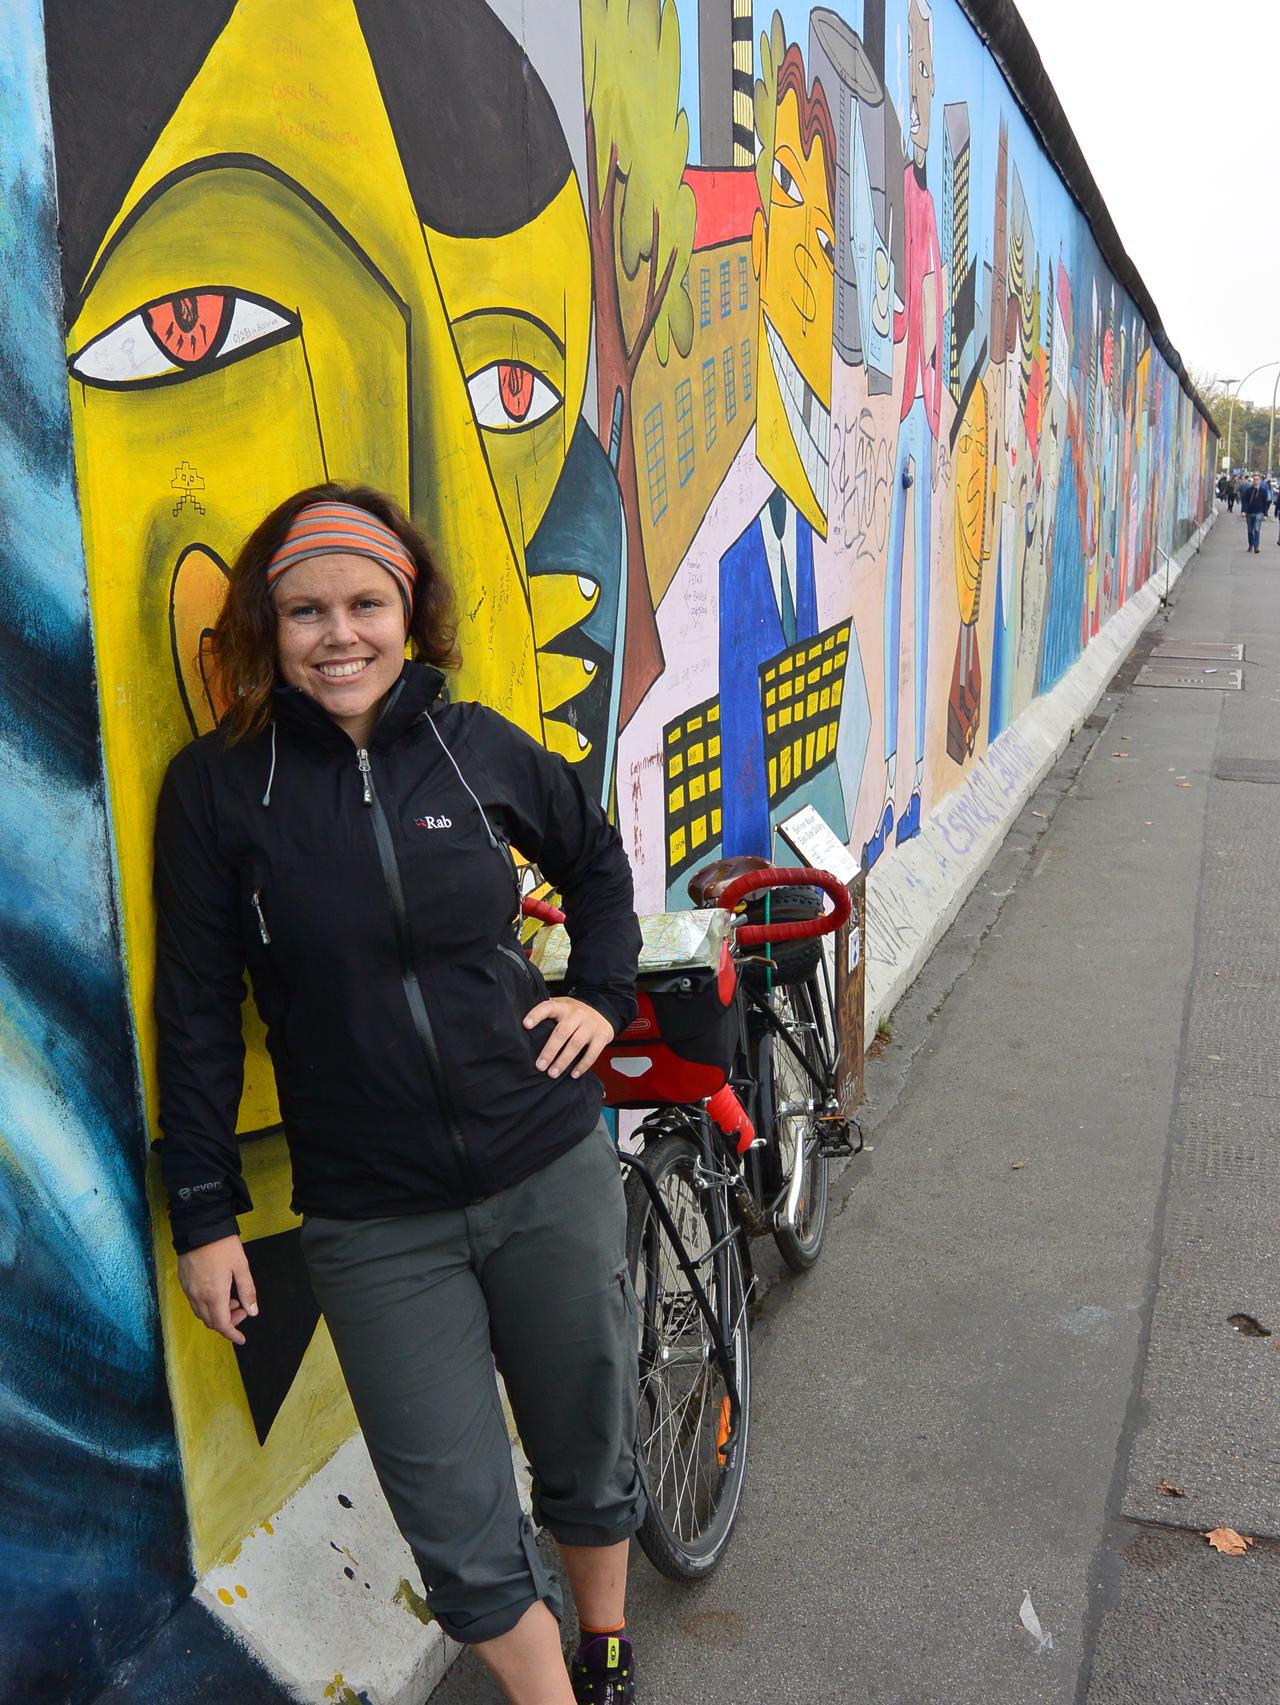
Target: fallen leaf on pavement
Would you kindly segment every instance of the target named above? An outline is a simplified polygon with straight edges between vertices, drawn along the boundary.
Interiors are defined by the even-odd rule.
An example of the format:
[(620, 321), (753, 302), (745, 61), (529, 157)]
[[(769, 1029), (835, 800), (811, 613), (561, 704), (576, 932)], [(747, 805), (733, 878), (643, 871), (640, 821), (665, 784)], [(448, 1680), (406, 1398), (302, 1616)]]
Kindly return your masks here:
[(1186, 1491), (1166, 1479), (1161, 1479), (1158, 1483), (1157, 1489), (1160, 1494), (1172, 1498), (1185, 1498)]
[(1236, 1530), (1226, 1527), (1219, 1527), (1204, 1534), (1211, 1547), (1226, 1555), (1244, 1555), (1247, 1548), (1254, 1543), (1251, 1537), (1241, 1535)]
[(1027, 1163), (1026, 1158), (1015, 1161), (1011, 1166), (1011, 1170), (1018, 1170), (1024, 1168)]

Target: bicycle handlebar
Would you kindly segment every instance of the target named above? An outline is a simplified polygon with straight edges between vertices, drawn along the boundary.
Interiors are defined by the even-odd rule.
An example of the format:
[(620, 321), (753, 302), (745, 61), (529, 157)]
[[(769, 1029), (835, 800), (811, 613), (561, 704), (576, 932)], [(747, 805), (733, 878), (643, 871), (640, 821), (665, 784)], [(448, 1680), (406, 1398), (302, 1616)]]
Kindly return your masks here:
[[(766, 924), (741, 924), (736, 931), (736, 945), (746, 947), (776, 942), (811, 939), (835, 932), (851, 915), (851, 903), (846, 886), (830, 872), (808, 867), (767, 867), (746, 873), (729, 884), (717, 900), (717, 906), (730, 911), (748, 894), (764, 889), (791, 886), (819, 887), (833, 900), (833, 910), (817, 918)], [(521, 900), (521, 914), (551, 925), (564, 924), (565, 914), (549, 902), (530, 896)]]
[(833, 911), (813, 919), (765, 924), (750, 924), (738, 926), (735, 943), (740, 947), (816, 938), (836, 931), (851, 916), (852, 904), (845, 884), (830, 872), (808, 867), (789, 868), (769, 867), (745, 873), (729, 884), (717, 899), (717, 906), (731, 910), (747, 895), (762, 889), (792, 886), (819, 887), (833, 900)]
[(521, 899), (521, 909), (522, 915), (535, 918), (550, 925), (564, 924), (565, 914), (549, 902), (530, 896)]

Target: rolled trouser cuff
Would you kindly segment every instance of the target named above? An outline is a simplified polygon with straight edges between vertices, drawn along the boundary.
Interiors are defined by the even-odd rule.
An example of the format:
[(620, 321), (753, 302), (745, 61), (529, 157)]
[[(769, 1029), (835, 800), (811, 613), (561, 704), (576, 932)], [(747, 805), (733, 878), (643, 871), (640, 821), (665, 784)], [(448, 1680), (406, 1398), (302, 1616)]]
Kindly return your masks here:
[[(521, 1524), (520, 1539), (529, 1572), (528, 1590), (503, 1603), (492, 1605), (479, 1614), (457, 1621), (450, 1613), (448, 1603), (450, 1591), (427, 1591), (427, 1601), (435, 1619), (450, 1638), (462, 1644), (476, 1644), (497, 1638), (513, 1629), (534, 1603), (544, 1602), (558, 1621), (562, 1621), (564, 1608), (562, 1592), (556, 1579), (538, 1552), (532, 1526), (526, 1518)], [(458, 1581), (453, 1589), (473, 1601), (481, 1595)]]
[(597, 1526), (577, 1525), (556, 1520), (544, 1522), (545, 1528), (558, 1543), (583, 1547), (604, 1548), (627, 1540), (635, 1535), (643, 1521), (643, 1510), (625, 1521), (607, 1529)]

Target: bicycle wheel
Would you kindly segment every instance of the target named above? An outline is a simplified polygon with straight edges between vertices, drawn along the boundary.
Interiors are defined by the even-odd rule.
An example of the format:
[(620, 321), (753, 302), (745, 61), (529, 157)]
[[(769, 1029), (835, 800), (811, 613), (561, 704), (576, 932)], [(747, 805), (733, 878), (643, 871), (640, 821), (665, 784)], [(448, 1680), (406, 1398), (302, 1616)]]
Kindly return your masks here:
[(818, 1039), (819, 1014), (814, 1003), (818, 996), (813, 981), (774, 986), (769, 1003), (818, 1077), (817, 1083), (787, 1046), (768, 1029), (761, 1037), (758, 1076), (764, 1130), (774, 1143), (778, 1169), (778, 1188), (783, 1188), (799, 1164), (804, 1172), (795, 1228), (779, 1226), (774, 1231), (774, 1240), (784, 1261), (796, 1273), (811, 1269), (821, 1252), (828, 1221), (829, 1185), (829, 1159), (819, 1152), (815, 1110), (822, 1111), (825, 1081), (823, 1052)]
[(643, 1157), (706, 1293), (726, 1343), (740, 1399), (739, 1424), (727, 1461), (723, 1448), (729, 1428), (730, 1401), (723, 1371), (715, 1354), (710, 1328), (640, 1177), (633, 1170), (627, 1178), (627, 1252), (638, 1304), (639, 1376), (639, 1445), (649, 1497), (647, 1514), (637, 1538), (653, 1565), (671, 1580), (692, 1581), (710, 1574), (725, 1552), (739, 1512), (746, 1472), (750, 1411), (750, 1342), (742, 1260), (736, 1236), (710, 1254), (733, 1224), (716, 1199), (717, 1186), (701, 1179), (699, 1147), (690, 1137), (673, 1132), (645, 1150)]

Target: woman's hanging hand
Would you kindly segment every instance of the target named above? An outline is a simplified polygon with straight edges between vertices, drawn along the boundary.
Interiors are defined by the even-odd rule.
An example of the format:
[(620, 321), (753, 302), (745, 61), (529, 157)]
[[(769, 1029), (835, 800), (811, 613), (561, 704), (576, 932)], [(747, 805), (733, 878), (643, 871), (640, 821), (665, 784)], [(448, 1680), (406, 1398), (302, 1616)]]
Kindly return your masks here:
[(256, 1292), (241, 1239), (233, 1234), (178, 1256), (178, 1279), (193, 1311), (206, 1327), (221, 1334), (236, 1345), (243, 1345), (246, 1339), (237, 1328), (246, 1317), (256, 1316), (258, 1312)]
[(536, 1063), (538, 1069), (555, 1078), (572, 1066), (570, 1076), (579, 1078), (592, 1066), (602, 1050), (614, 1035), (613, 1025), (597, 1010), (588, 1004), (571, 997), (557, 997), (540, 1003), (525, 1016), (524, 1025), (529, 1030), (548, 1020), (555, 1020), (555, 1028), (543, 1043)]

